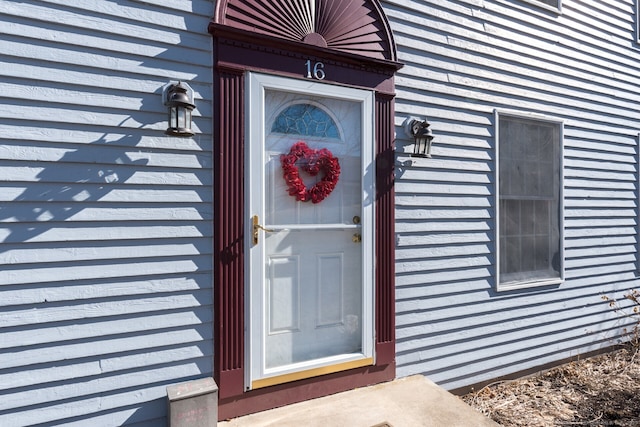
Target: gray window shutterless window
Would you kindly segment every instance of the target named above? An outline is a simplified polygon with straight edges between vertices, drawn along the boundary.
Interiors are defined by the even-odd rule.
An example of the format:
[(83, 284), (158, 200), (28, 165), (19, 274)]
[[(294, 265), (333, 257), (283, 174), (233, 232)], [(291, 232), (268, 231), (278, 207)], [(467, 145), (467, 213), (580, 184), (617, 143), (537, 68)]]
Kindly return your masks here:
[(636, 0), (635, 3), (635, 18), (634, 16), (635, 22), (635, 37), (636, 43), (640, 43), (640, 1)]
[(547, 5), (555, 8), (559, 8), (560, 6), (560, 1), (558, 0), (534, 0)]
[(554, 120), (496, 112), (497, 134), (497, 151), (498, 265), (498, 290), (555, 284), (563, 280), (563, 234), (562, 171), (562, 122)]
[(561, 0), (524, 0), (527, 1), (527, 2), (541, 7), (552, 11), (557, 13), (561, 13), (562, 9), (562, 7)]

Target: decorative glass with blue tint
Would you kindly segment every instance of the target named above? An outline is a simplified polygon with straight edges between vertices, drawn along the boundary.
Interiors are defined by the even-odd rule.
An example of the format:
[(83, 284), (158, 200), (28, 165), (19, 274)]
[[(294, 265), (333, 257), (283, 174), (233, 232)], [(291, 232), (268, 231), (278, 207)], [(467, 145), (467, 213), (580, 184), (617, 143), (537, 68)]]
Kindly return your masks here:
[(334, 120), (324, 111), (319, 107), (309, 104), (295, 104), (288, 107), (280, 113), (274, 122), (271, 131), (286, 134), (292, 134), (315, 137), (339, 138), (339, 134), (337, 126)]

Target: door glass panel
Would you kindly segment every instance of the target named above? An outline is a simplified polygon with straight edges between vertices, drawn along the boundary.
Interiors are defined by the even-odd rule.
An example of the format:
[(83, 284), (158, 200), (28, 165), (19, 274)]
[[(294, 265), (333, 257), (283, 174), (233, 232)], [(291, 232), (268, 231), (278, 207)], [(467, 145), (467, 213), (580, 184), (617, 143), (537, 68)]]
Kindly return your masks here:
[[(266, 201), (266, 222), (272, 225), (299, 224), (351, 224), (354, 215), (359, 215), (361, 208), (361, 170), (360, 147), (362, 138), (360, 127), (361, 105), (356, 102), (305, 96), (279, 91), (266, 91), (266, 156), (267, 187), (272, 194)], [(320, 203), (300, 202), (288, 194), (287, 185), (282, 175), (280, 156), (288, 152), (297, 141), (304, 141), (311, 149), (318, 150), (326, 147), (339, 161), (340, 167), (339, 183), (329, 196)], [(322, 177), (321, 173), (313, 177), (301, 171), (301, 176), (307, 188), (313, 187)]]
[[(281, 319), (265, 329), (265, 369), (270, 369), (339, 355), (362, 352), (362, 245), (353, 242), (354, 229), (344, 229), (345, 224), (353, 225), (353, 217), (361, 215), (361, 169), (360, 150), (362, 138), (360, 128), (361, 105), (356, 102), (318, 97), (268, 89), (265, 93), (265, 157), (266, 184), (265, 201), (266, 207), (265, 228), (277, 227), (275, 232), (265, 234), (266, 276), (266, 319)], [(321, 203), (301, 202), (289, 194), (279, 156), (288, 153), (292, 146), (302, 140), (312, 150), (328, 149), (339, 160), (341, 173), (336, 187)], [(298, 168), (307, 188), (316, 184), (324, 175), (311, 176)], [(287, 229), (277, 229), (278, 224)]]
[(340, 138), (337, 126), (333, 119), (322, 109), (314, 105), (305, 103), (291, 105), (278, 114), (272, 125), (271, 132), (315, 137)]

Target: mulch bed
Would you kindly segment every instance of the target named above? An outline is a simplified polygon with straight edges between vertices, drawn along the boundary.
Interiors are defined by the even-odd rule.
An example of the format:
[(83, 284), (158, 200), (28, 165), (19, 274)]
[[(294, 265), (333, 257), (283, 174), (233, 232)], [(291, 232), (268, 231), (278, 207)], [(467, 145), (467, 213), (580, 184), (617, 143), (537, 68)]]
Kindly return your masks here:
[(613, 352), (574, 362), (552, 369), (538, 375), (517, 380), (493, 383), (477, 391), (461, 396), (465, 402), (501, 425), (507, 427), (515, 426), (538, 427), (560, 426), (619, 427), (640, 427), (640, 347), (626, 346)]

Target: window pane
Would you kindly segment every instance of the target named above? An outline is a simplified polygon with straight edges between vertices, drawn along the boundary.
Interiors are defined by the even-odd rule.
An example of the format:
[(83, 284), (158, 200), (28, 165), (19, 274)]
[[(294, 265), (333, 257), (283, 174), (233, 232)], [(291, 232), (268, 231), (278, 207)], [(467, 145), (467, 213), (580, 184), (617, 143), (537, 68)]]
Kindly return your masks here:
[(529, 272), (536, 271), (535, 252), (535, 238), (531, 235), (525, 235), (523, 234), (521, 238), (520, 256), (521, 260), (521, 272)]
[(536, 0), (541, 2), (548, 5), (554, 7), (558, 7), (558, 1), (556, 0)]
[(523, 187), (519, 195), (523, 195), (527, 194), (532, 195), (539, 195), (539, 178), (540, 172), (536, 163), (532, 161), (527, 161), (523, 166), (524, 171), (522, 179), (523, 179)]
[[(554, 183), (555, 177), (553, 174), (540, 173), (538, 176), (538, 194), (542, 197), (550, 199), (554, 198), (554, 193), (557, 192), (557, 188)], [(553, 162), (546, 162), (540, 164), (540, 168), (543, 170), (549, 171), (554, 169)]]
[(521, 270), (520, 265), (520, 261), (522, 257), (520, 255), (520, 238), (517, 236), (511, 237), (505, 239), (506, 246), (504, 252), (506, 252), (506, 263), (502, 267), (505, 273), (517, 273)]
[(535, 233), (541, 235), (548, 235), (550, 232), (550, 225), (551, 221), (549, 209), (551, 202), (540, 202), (535, 205)]
[(524, 200), (520, 203), (522, 205), (520, 222), (521, 224), (521, 234), (525, 236), (532, 236), (535, 232), (535, 207), (537, 202), (532, 200)]
[(535, 265), (534, 269), (542, 271), (548, 269), (550, 265), (549, 254), (549, 239), (545, 236), (536, 237), (535, 244), (534, 252), (532, 258), (535, 259)]
[(295, 104), (288, 107), (278, 115), (273, 124), (271, 131), (280, 133), (319, 137), (339, 138), (338, 128), (333, 119), (324, 111), (315, 105), (307, 104)]
[(505, 236), (515, 236), (519, 235), (520, 231), (520, 205), (519, 201), (515, 200), (504, 200), (503, 203), (505, 207), (505, 213), (504, 217), (505, 227)]

